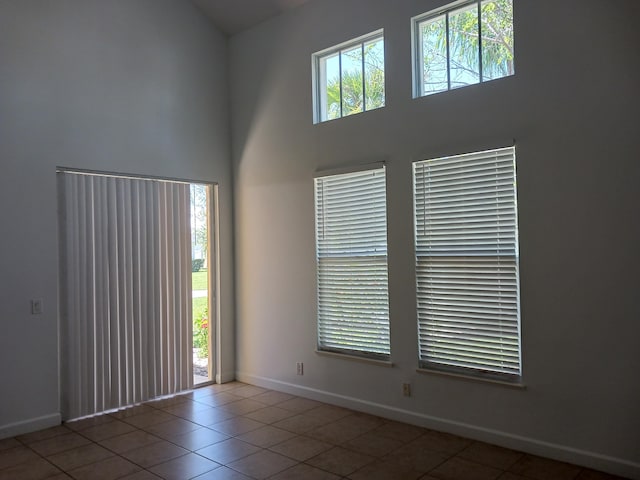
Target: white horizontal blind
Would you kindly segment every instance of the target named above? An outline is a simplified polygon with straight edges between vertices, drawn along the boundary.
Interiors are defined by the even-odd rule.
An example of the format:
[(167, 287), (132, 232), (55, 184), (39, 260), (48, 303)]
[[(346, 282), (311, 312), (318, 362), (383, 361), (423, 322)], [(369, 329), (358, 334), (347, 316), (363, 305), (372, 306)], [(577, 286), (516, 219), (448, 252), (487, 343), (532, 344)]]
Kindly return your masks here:
[(388, 358), (390, 354), (387, 263), (386, 197), (385, 168), (315, 178), (315, 190), (318, 315), (318, 348), (322, 350), (382, 358)]
[(192, 388), (191, 251), (189, 185), (182, 183), (65, 172), (59, 174), (61, 222), (61, 335), (62, 411), (65, 421), (145, 401), (152, 398)]
[(417, 162), (413, 164), (415, 237), (420, 361), (422, 367), (463, 371), (472, 374), (516, 378), (521, 374), (520, 345), (517, 216), (515, 173), (515, 148), (511, 147), (457, 156)]

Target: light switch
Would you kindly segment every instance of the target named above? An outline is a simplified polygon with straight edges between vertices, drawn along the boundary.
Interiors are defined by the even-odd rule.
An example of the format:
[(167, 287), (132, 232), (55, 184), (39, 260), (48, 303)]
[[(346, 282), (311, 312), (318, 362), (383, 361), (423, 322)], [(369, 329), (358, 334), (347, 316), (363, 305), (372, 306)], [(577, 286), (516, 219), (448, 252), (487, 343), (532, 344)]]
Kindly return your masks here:
[(31, 314), (34, 315), (38, 315), (43, 313), (43, 300), (41, 299), (32, 299), (31, 302)]

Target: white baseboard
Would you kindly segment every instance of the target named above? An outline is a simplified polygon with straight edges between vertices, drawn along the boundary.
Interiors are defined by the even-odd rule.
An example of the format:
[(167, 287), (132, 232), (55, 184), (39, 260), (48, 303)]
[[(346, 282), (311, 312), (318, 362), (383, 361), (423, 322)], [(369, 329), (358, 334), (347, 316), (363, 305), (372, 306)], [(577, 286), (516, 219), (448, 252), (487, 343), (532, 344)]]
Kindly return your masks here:
[(28, 433), (47, 428), (57, 426), (61, 424), (61, 413), (56, 413), (54, 414), (48, 415), (0, 426), (0, 439), (7, 438)]
[(575, 464), (636, 480), (640, 480), (640, 463), (561, 445), (491, 429), (423, 414), (399, 408), (303, 386), (268, 378), (237, 372), (235, 376), (238, 381), (284, 392), (402, 422), (462, 436), (539, 456)]

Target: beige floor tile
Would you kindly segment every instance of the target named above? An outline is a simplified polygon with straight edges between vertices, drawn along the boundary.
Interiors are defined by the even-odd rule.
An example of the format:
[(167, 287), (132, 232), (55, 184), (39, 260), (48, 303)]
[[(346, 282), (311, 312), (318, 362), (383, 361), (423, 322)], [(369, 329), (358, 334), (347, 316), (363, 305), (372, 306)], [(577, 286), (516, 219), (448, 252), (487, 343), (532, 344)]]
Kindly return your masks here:
[(394, 439), (377, 435), (371, 432), (368, 432), (343, 444), (344, 447), (350, 449), (366, 454), (377, 457), (381, 457), (401, 447), (404, 443)]
[(339, 480), (341, 477), (305, 464), (298, 464), (271, 477), (270, 480)]
[(113, 421), (89, 427), (85, 429), (81, 430), (81, 434), (93, 441), (97, 442), (108, 438), (117, 436), (131, 432), (137, 429), (134, 426), (119, 420), (114, 419)]
[(501, 469), (506, 470), (522, 457), (522, 453), (507, 449), (497, 446), (481, 442), (475, 442), (460, 452), (457, 456), (471, 461)]
[(260, 451), (260, 448), (242, 441), (235, 439), (230, 439), (225, 441), (217, 443), (196, 451), (196, 453), (216, 462), (225, 465), (242, 458)]
[(433, 470), (428, 473), (430, 475), (443, 480), (495, 480), (504, 472), (498, 469), (466, 460), (458, 457), (454, 457), (445, 462)]
[(305, 461), (333, 447), (331, 444), (312, 438), (303, 436), (295, 436), (295, 437), (271, 447), (270, 450), (286, 456), (298, 461)]
[(183, 412), (184, 417), (183, 418), (194, 423), (196, 423), (202, 426), (208, 426), (236, 417), (237, 415), (221, 410), (218, 408), (202, 404), (207, 409), (194, 411), (188, 414)]
[(427, 472), (435, 468), (450, 458), (448, 454), (427, 449), (421, 443), (413, 442), (403, 446), (384, 457), (385, 460), (392, 462), (411, 469), (423, 472)]
[(128, 459), (136, 464), (146, 468), (156, 465), (189, 453), (189, 451), (171, 443), (165, 441), (161, 441), (140, 448), (123, 453), (122, 456)]
[(306, 463), (326, 471), (342, 476), (346, 476), (354, 472), (375, 460), (373, 457), (363, 454), (345, 449), (341, 447), (335, 447), (306, 461)]
[(196, 430), (170, 438), (171, 443), (173, 443), (186, 449), (193, 451), (198, 450), (210, 445), (224, 441), (230, 438), (227, 435), (205, 427), (201, 427)]
[(233, 394), (239, 396), (246, 398), (253, 397), (261, 394), (268, 393), (271, 391), (264, 388), (251, 385), (247, 385), (240, 387), (233, 390)]
[(7, 438), (5, 439), (0, 440), (0, 452), (4, 450), (21, 446), (23, 445), (14, 438)]
[(419, 427), (398, 422), (391, 421), (385, 423), (375, 429), (371, 432), (377, 435), (398, 440), (404, 443), (407, 443), (419, 437), (424, 433), (424, 429)]
[(527, 478), (519, 475), (514, 474), (510, 472), (505, 472), (500, 477), (499, 475), (498, 480), (527, 480)]
[(109, 416), (118, 419), (123, 419), (131, 417), (138, 415), (149, 413), (156, 411), (154, 408), (147, 405), (137, 405), (130, 407), (114, 412), (110, 413)]
[(427, 432), (410, 443), (419, 443), (422, 447), (447, 454), (454, 455), (471, 445), (472, 441), (463, 438), (458, 436), (446, 433), (428, 430)]
[(47, 456), (76, 448), (91, 443), (88, 439), (75, 433), (66, 434), (44, 440), (30, 444), (29, 447), (42, 456)]
[(156, 475), (148, 471), (144, 470), (123, 477), (117, 480), (164, 480)]
[(193, 480), (253, 480), (248, 477), (232, 469), (223, 466), (197, 477)]
[(382, 461), (377, 461), (362, 468), (349, 476), (348, 478), (354, 480), (414, 480), (420, 478), (423, 474), (422, 472), (418, 472), (407, 467), (401, 467), (396, 464), (389, 463)]
[(196, 388), (190, 392), (186, 393), (183, 395), (185, 398), (189, 398), (193, 400), (204, 397), (213, 395), (219, 391), (214, 388), (220, 386), (214, 384)]
[(115, 420), (113, 416), (105, 414), (78, 420), (76, 420), (64, 423), (64, 426), (74, 431), (80, 431), (88, 428), (107, 423), (111, 422)]
[(354, 413), (352, 411), (347, 409), (330, 405), (321, 405), (317, 407), (312, 409), (305, 412), (305, 415), (321, 420), (324, 423), (329, 423), (341, 419)]
[(297, 435), (289, 431), (270, 426), (265, 426), (260, 428), (259, 428), (238, 436), (238, 439), (263, 448), (267, 448), (287, 440)]
[(222, 410), (236, 415), (244, 415), (251, 412), (258, 410), (267, 406), (267, 405), (254, 400), (249, 398), (243, 398), (243, 399), (228, 403), (222, 405), (218, 407)]
[(196, 454), (190, 453), (150, 468), (149, 470), (166, 480), (177, 480), (190, 479), (219, 467), (220, 464)]
[(0, 441), (0, 480), (61, 480), (73, 478), (77, 480), (158, 480), (196, 478), (200, 480), (252, 480), (269, 477), (273, 480), (334, 480), (348, 477), (354, 480), (410, 479), (431, 480), (625, 480), (612, 475), (394, 421), (238, 382), (208, 386), (180, 396), (152, 402)]
[(195, 401), (214, 407), (219, 407), (228, 403), (241, 400), (243, 398), (227, 392), (223, 392), (221, 393), (213, 394), (214, 395), (199, 398)]
[(229, 467), (248, 476), (259, 480), (267, 478), (295, 465), (297, 461), (279, 454), (265, 450), (261, 451), (231, 463)]
[(141, 470), (139, 466), (132, 463), (121, 457), (116, 456), (69, 471), (69, 473), (75, 480), (112, 480), (119, 479), (124, 476), (129, 475)]
[(210, 425), (209, 428), (211, 428), (222, 433), (232, 436), (240, 435), (259, 428), (266, 425), (262, 423), (245, 417), (234, 417), (234, 418), (221, 422)]
[(99, 442), (101, 445), (110, 450), (119, 454), (156, 443), (163, 440), (142, 430), (137, 430), (130, 433), (107, 439)]
[(224, 392), (233, 390), (249, 385), (249, 384), (243, 382), (237, 381), (232, 381), (234, 382), (229, 382), (222, 384), (214, 384), (210, 386), (213, 389), (217, 392)]
[(176, 418), (169, 421), (156, 424), (143, 428), (146, 431), (161, 438), (167, 439), (193, 431), (201, 427), (200, 425), (181, 418)]
[(510, 472), (534, 479), (539, 480), (573, 480), (580, 472), (580, 467), (569, 464), (548, 459), (531, 455), (525, 455), (509, 468)]
[(36, 460), (40, 457), (37, 454), (28, 448), (23, 446), (18, 446), (0, 451), (0, 470), (20, 464)]
[(621, 477), (616, 476), (602, 472), (596, 471), (589, 469), (583, 469), (580, 473), (576, 478), (576, 480), (626, 480)]
[(299, 397), (294, 397), (285, 401), (284, 401), (277, 404), (278, 407), (298, 413), (302, 413), (317, 407), (323, 405), (322, 403), (312, 400)]
[(65, 434), (71, 433), (71, 430), (63, 425), (53, 427), (46, 429), (22, 435), (15, 438), (23, 444), (29, 444), (51, 438)]
[(114, 453), (94, 443), (93, 443), (74, 449), (63, 452), (47, 457), (47, 460), (62, 470), (67, 471), (101, 460), (105, 459), (114, 455)]
[(0, 470), (0, 480), (42, 480), (63, 472), (42, 458), (31, 459), (29, 462), (18, 464), (6, 469)]
[(335, 422), (315, 428), (306, 433), (307, 435), (332, 444), (339, 445), (349, 441), (369, 431), (371, 428), (363, 426), (344, 424), (340, 420)]
[(325, 425), (326, 422), (320, 419), (304, 414), (299, 414), (273, 423), (273, 426), (280, 428), (299, 434), (303, 434), (316, 428)]
[(364, 414), (353, 413), (333, 422), (332, 424), (336, 425), (343, 429), (355, 432), (359, 432), (358, 436), (375, 429), (385, 423), (380, 417)]
[(275, 405), (288, 400), (294, 398), (294, 396), (286, 393), (274, 391), (270, 391), (257, 395), (252, 399), (268, 405)]
[(295, 413), (281, 408), (272, 406), (267, 406), (269, 407), (258, 409), (243, 416), (267, 424), (271, 424), (285, 419), (297, 415)]
[(189, 401), (174, 405), (161, 409), (170, 414), (183, 418), (189, 419), (192, 414), (199, 411), (203, 411), (212, 407), (198, 402), (193, 401)]
[(167, 407), (178, 405), (186, 402), (190, 402), (192, 400), (185, 396), (179, 395), (175, 396), (154, 400), (144, 403), (147, 405), (157, 409), (163, 409)]
[(153, 409), (152, 411), (129, 417), (122, 419), (123, 421), (132, 425), (138, 428), (147, 428), (154, 425), (176, 419), (176, 417), (164, 411), (160, 410)]
[(201, 387), (195, 389), (191, 392), (184, 394), (185, 397), (188, 398), (196, 399), (221, 393), (230, 391), (245, 385), (247, 384), (236, 385), (235, 383), (227, 383), (225, 384), (214, 384)]

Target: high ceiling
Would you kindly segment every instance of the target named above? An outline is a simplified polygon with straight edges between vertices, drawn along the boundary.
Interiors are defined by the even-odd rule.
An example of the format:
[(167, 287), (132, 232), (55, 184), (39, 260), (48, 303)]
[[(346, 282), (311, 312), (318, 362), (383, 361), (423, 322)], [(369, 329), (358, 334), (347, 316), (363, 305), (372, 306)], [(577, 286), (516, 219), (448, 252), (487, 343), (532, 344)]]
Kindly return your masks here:
[(268, 19), (281, 13), (286, 10), (297, 6), (309, 0), (191, 0), (208, 16), (209, 16), (217, 27), (228, 35), (232, 35), (252, 27)]

